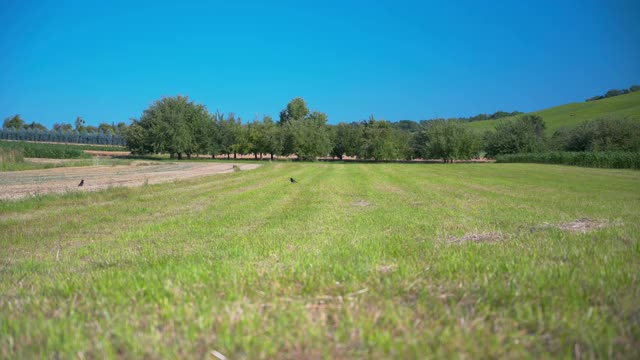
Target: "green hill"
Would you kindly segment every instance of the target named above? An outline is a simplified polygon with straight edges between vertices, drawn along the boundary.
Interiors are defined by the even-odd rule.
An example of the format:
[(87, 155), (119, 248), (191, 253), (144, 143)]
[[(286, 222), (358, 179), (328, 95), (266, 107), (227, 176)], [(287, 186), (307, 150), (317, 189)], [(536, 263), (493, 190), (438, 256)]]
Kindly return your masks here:
[[(574, 127), (582, 122), (599, 118), (608, 117), (618, 117), (623, 118), (628, 117), (640, 121), (640, 92), (634, 92), (629, 94), (617, 96), (595, 101), (576, 103), (571, 103), (547, 109), (528, 113), (541, 116), (545, 122), (548, 136), (556, 130), (564, 126), (570, 127)], [(479, 130), (492, 130), (499, 121), (509, 121), (515, 117), (509, 117), (503, 119), (479, 121), (468, 123), (471, 128)]]

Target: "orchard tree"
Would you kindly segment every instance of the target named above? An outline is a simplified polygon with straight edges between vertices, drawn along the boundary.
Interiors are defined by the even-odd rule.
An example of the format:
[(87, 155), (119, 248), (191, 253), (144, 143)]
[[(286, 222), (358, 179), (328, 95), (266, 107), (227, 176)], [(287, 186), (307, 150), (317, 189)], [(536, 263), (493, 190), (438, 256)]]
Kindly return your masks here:
[(262, 134), (260, 139), (262, 152), (266, 153), (270, 155), (270, 159), (273, 160), (275, 155), (282, 152), (281, 128), (274, 123), (273, 119), (270, 116), (264, 115), (263, 120), (261, 127)]
[(464, 124), (457, 121), (436, 120), (432, 120), (421, 123), (421, 128), (414, 141), (414, 145), (417, 155), (426, 159), (441, 159), (446, 163), (455, 160), (467, 160), (477, 157), (481, 148), (481, 142), (478, 135)]
[(65, 123), (54, 123), (53, 128), (54, 131), (60, 132), (64, 132), (64, 133), (73, 131), (73, 127), (71, 124)]
[(3, 125), (3, 129), (13, 129), (17, 130), (22, 129), (24, 128), (25, 124), (24, 120), (21, 118), (20, 114), (16, 114), (16, 115), (9, 117), (5, 119)]
[(485, 135), (485, 149), (488, 157), (492, 157), (503, 154), (539, 152), (546, 150), (547, 146), (544, 132), (545, 124), (542, 118), (536, 115), (525, 115), (515, 121), (504, 121), (497, 124), (494, 132), (487, 132)]
[(308, 115), (304, 120), (294, 120), (287, 124), (292, 132), (294, 140), (294, 152), (300, 160), (314, 160), (318, 157), (327, 155), (331, 149), (331, 140), (329, 131), (326, 124), (328, 119), (326, 114), (316, 111)]
[(331, 151), (331, 156), (338, 157), (341, 161), (344, 156), (358, 156), (362, 140), (362, 126), (358, 123), (355, 122), (350, 124), (340, 123), (333, 128), (333, 147)]
[(75, 131), (80, 132), (82, 132), (84, 129), (85, 120), (82, 117), (78, 116), (77, 117), (75, 121)]
[(106, 134), (106, 133), (115, 134), (115, 127), (113, 124), (103, 123), (100, 123), (98, 127), (99, 131)]
[(144, 111), (140, 120), (135, 120), (125, 134), (125, 141), (132, 151), (143, 153), (169, 153), (171, 157), (181, 159), (186, 154), (189, 158), (192, 154), (205, 153), (210, 145), (210, 136), (206, 136), (210, 125), (210, 116), (205, 106), (189, 101), (188, 97), (178, 96), (174, 97), (165, 97), (154, 102), (149, 108)]
[(287, 107), (280, 112), (280, 125), (285, 124), (293, 120), (302, 120), (306, 118), (309, 114), (309, 110), (307, 105), (304, 99), (300, 97), (296, 97), (287, 104)]
[(280, 120), (279, 124), (282, 131), (282, 155), (296, 154), (299, 160), (314, 160), (320, 156), (325, 156), (330, 152), (332, 144), (329, 130), (327, 124), (327, 115), (317, 111), (310, 113), (305, 101), (301, 98), (294, 98), (280, 114)]
[(46, 131), (48, 130), (45, 126), (41, 124), (36, 122), (33, 122), (29, 124), (24, 126), (25, 130), (26, 129), (41, 131)]

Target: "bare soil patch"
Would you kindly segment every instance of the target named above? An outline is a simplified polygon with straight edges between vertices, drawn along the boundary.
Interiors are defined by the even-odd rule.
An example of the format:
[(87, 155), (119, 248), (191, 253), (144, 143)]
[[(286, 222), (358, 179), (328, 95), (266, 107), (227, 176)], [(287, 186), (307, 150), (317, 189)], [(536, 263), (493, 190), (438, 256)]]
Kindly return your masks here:
[(607, 220), (599, 220), (586, 218), (582, 218), (574, 221), (556, 224), (544, 223), (538, 226), (533, 227), (529, 229), (531, 232), (535, 232), (545, 230), (551, 228), (556, 228), (565, 231), (573, 232), (578, 233), (585, 233), (599, 229), (605, 228), (611, 225)]
[(368, 207), (372, 205), (368, 202), (364, 200), (357, 200), (359, 201), (352, 202), (351, 205), (355, 207)]
[(548, 227), (555, 227), (561, 230), (573, 232), (585, 233), (591, 231), (607, 227), (610, 224), (606, 221), (602, 220), (596, 220), (587, 218), (583, 218), (570, 222), (565, 223), (561, 223), (554, 225), (544, 224)]
[[(181, 162), (174, 163), (162, 162), (134, 161), (130, 165), (69, 167), (40, 170), (32, 170), (0, 173), (0, 200), (18, 199), (41, 194), (56, 193), (63, 193), (73, 191), (95, 191), (118, 186), (130, 187), (139, 186), (145, 184), (153, 184), (208, 175), (234, 172), (236, 168), (242, 170), (249, 170), (257, 168), (260, 164), (233, 164)], [(78, 187), (79, 182), (84, 178), (84, 186)]]
[(455, 237), (449, 238), (449, 243), (456, 243), (479, 242), (496, 242), (502, 240), (503, 238), (502, 234), (494, 232), (488, 232), (484, 233), (474, 233), (466, 234), (461, 237)]

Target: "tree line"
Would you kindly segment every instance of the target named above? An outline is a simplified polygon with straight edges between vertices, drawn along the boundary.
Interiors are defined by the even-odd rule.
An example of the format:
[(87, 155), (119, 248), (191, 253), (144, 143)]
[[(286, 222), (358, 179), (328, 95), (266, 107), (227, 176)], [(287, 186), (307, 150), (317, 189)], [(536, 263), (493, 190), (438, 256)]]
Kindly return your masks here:
[(251, 154), (256, 158), (296, 155), (300, 160), (314, 160), (321, 157), (332, 157), (338, 159), (349, 157), (361, 160), (388, 160), (439, 159), (447, 162), (477, 158), (484, 154), (491, 158), (503, 154), (541, 152), (553, 150), (582, 151), (640, 151), (637, 142), (640, 137), (636, 121), (621, 119), (605, 119), (583, 124), (573, 129), (560, 129), (551, 137), (545, 136), (545, 124), (541, 117), (534, 115), (523, 115), (514, 120), (499, 122), (494, 131), (482, 133), (470, 129), (462, 120), (425, 120), (418, 122), (405, 120), (394, 123), (372, 117), (364, 121), (329, 125), (327, 114), (310, 110), (303, 98), (292, 99), (281, 112), (277, 121), (268, 116), (245, 123), (233, 113), (209, 113), (205, 106), (190, 101), (186, 96), (162, 97), (142, 113), (141, 119), (135, 119), (124, 133), (125, 141), (132, 152), (140, 154), (169, 153), (172, 158), (180, 159), (197, 155), (224, 155), (228, 158)]
[(113, 145), (122, 146), (126, 145), (122, 136), (127, 126), (123, 121), (116, 124), (100, 123), (99, 126), (85, 126), (85, 120), (81, 117), (77, 117), (75, 123), (75, 127), (68, 123), (55, 123), (51, 130), (39, 123), (35, 122), (28, 123), (23, 120), (21, 116), (18, 114), (5, 119), (0, 134), (0, 140), (10, 140), (33, 141), (89, 144)]
[(601, 95), (595, 96), (585, 100), (587, 102), (594, 101), (606, 98), (622, 95), (638, 91), (640, 91), (640, 85), (632, 85), (630, 88), (626, 89), (613, 89), (608, 91), (603, 95)]
[(548, 138), (545, 132), (545, 122), (540, 116), (521, 114), (518, 118), (501, 120), (492, 131), (480, 132), (472, 130), (461, 118), (416, 121), (405, 120), (394, 122), (375, 119), (373, 115), (363, 121), (330, 125), (326, 114), (319, 111), (311, 111), (302, 97), (293, 99), (281, 111), (277, 120), (265, 115), (262, 119), (245, 122), (233, 113), (209, 112), (204, 105), (195, 103), (184, 96), (162, 98), (156, 101), (128, 126), (123, 123), (90, 133), (81, 118), (77, 118), (74, 129), (70, 124), (55, 124), (53, 130), (46, 130), (17, 121), (15, 116), (6, 120), (0, 135), (0, 139), (65, 142), (116, 145), (125, 144), (133, 153), (142, 155), (165, 153), (176, 159), (189, 158), (196, 155), (236, 157), (250, 154), (257, 159), (294, 155), (303, 161), (329, 157), (340, 159), (351, 158), (376, 161), (391, 160), (440, 159), (446, 162), (521, 153), (539, 153), (551, 151), (592, 152), (597, 151), (640, 151), (640, 123), (630, 119), (599, 119), (581, 124), (574, 128), (561, 128)]

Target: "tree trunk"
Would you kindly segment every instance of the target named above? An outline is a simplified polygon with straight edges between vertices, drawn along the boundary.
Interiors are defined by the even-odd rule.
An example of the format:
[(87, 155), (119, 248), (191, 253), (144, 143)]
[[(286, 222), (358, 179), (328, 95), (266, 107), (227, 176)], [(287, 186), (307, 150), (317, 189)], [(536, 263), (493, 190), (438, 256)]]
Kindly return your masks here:
[(178, 157), (178, 160), (182, 160), (182, 153), (177, 153)]
[(227, 154), (227, 159), (230, 159), (230, 153)]
[(238, 153), (234, 152), (234, 160), (237, 159), (237, 154)]
[(254, 153), (254, 157), (256, 161), (258, 158), (258, 157), (257, 153)]
[(270, 153), (270, 159), (273, 160), (274, 160), (274, 154), (272, 153)]

